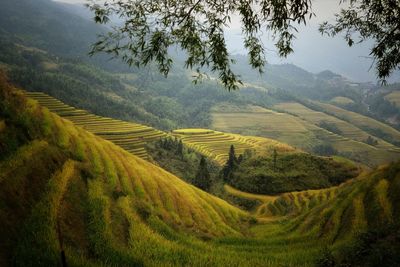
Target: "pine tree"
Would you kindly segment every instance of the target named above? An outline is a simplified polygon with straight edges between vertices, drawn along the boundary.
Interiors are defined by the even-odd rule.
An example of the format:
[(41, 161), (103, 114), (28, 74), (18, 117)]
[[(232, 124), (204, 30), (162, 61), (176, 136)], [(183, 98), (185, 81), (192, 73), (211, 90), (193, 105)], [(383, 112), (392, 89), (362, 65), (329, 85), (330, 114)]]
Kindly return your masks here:
[(183, 145), (182, 140), (179, 140), (179, 142), (177, 148), (177, 153), (181, 158), (182, 160), (183, 158)]
[(276, 149), (274, 149), (273, 154), (273, 167), (275, 171), (276, 169), (277, 156), (277, 152)]
[(199, 167), (194, 180), (193, 181), (193, 185), (205, 191), (207, 191), (210, 189), (211, 185), (211, 179), (210, 174), (208, 170), (207, 163), (204, 157), (205, 156), (202, 156), (200, 162)]
[(224, 180), (228, 180), (231, 177), (232, 173), (236, 168), (238, 163), (238, 159), (236, 158), (234, 146), (232, 145), (231, 145), (227, 162), (223, 169), (223, 176)]

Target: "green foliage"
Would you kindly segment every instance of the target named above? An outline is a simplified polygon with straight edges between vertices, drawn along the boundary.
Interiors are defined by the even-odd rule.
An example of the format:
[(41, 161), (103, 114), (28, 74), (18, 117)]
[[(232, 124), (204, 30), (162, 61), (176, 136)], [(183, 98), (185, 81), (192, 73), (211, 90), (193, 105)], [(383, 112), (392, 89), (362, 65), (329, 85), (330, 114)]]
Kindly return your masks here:
[(200, 160), (199, 166), (195, 178), (194, 176), (193, 185), (194, 185), (200, 188), (205, 191), (209, 191), (212, 183), (211, 177), (209, 172), (208, 169), (206, 160), (204, 156), (202, 156)]
[(234, 145), (231, 145), (229, 151), (228, 155), (228, 159), (225, 165), (222, 170), (222, 173), (224, 181), (229, 181), (231, 178), (232, 180), (232, 175), (236, 168), (237, 168), (238, 162), (238, 158), (236, 157)]
[(187, 55), (184, 65), (189, 68), (195, 68), (201, 79), (202, 73), (202, 68), (208, 68), (214, 72), (218, 72), (219, 78), (227, 89), (237, 89), (240, 81), (231, 68), (232, 60), (229, 56), (224, 35), (224, 27), (230, 24), (232, 16), (236, 15), (240, 16), (244, 41), (244, 47), (248, 50), (249, 62), (252, 67), (262, 71), (266, 61), (264, 57), (264, 47), (261, 41), (261, 34), (264, 27), (273, 33), (278, 51), (280, 56), (286, 56), (292, 52), (292, 42), (296, 29), (294, 25), (305, 23), (307, 18), (312, 16), (310, 0), (279, 2), (264, 0), (259, 2), (245, 1), (238, 3), (231, 1), (216, 1), (212, 3), (197, 1), (183, 2), (175, 1), (162, 3), (137, 1), (126, 3), (118, 1), (113, 1), (102, 4), (93, 2), (88, 5), (95, 15), (94, 20), (98, 23), (108, 23), (111, 17), (116, 16), (123, 20), (122, 25), (114, 28), (111, 32), (102, 35), (94, 45), (92, 53), (105, 52), (121, 57), (127, 64), (137, 66), (145, 66), (154, 61), (157, 65), (159, 72), (165, 75), (169, 74), (172, 64), (172, 59), (169, 54), (169, 48), (176, 45), (183, 49)]
[(331, 123), (326, 121), (321, 121), (318, 125), (318, 126), (331, 132), (339, 135), (342, 135), (342, 131), (339, 129), (335, 123)]
[(219, 172), (219, 167), (214, 163), (204, 158), (203, 167), (199, 168), (202, 164), (201, 163), (202, 156), (184, 145), (181, 140), (176, 138), (167, 137), (165, 138), (160, 138), (160, 140), (153, 142), (147, 144), (147, 150), (152, 160), (156, 162), (156, 164), (174, 174), (189, 183), (195, 184), (196, 177), (199, 171), (204, 171), (204, 165), (205, 165), (209, 174), (210, 183), (207, 187), (207, 191), (210, 189), (211, 183), (215, 179)]
[(274, 158), (262, 157), (255, 157), (247, 159), (240, 163), (232, 173), (230, 179), (226, 181), (235, 188), (246, 192), (260, 194), (275, 194), (294, 191), (323, 188), (342, 183), (344, 181), (354, 177), (358, 174), (358, 169), (354, 166), (340, 163), (330, 158), (322, 158), (303, 153), (296, 153), (292, 154), (283, 154), (278, 156), (274, 165)]
[[(374, 43), (370, 55), (372, 55), (376, 64), (377, 76), (383, 79), (387, 78), (394, 70), (398, 69), (400, 62), (398, 55), (400, 52), (399, 41), (400, 43), (400, 36), (398, 32), (398, 22), (400, 18), (400, 7), (396, 0), (385, 1), (375, 0), (351, 0), (348, 7), (336, 15), (336, 20), (334, 24), (324, 23), (320, 26), (320, 32), (334, 36), (340, 33), (344, 32), (344, 38), (350, 47), (355, 43), (373, 39)], [(359, 40), (355, 40), (355, 34), (358, 34)]]
[(338, 152), (332, 145), (328, 144), (319, 144), (321, 145), (317, 145), (313, 148), (313, 152), (318, 155), (323, 156), (328, 156), (337, 155), (338, 153)]
[(370, 136), (368, 136), (368, 137), (364, 142), (370, 145), (375, 146), (378, 144), (378, 141)]
[(384, 267), (397, 266), (400, 264), (400, 233), (397, 226), (392, 225), (385, 226), (382, 226), (375, 229), (371, 229), (368, 231), (358, 235), (353, 243), (345, 248), (335, 260), (338, 263), (330, 266), (366, 266), (364, 267), (380, 266)]

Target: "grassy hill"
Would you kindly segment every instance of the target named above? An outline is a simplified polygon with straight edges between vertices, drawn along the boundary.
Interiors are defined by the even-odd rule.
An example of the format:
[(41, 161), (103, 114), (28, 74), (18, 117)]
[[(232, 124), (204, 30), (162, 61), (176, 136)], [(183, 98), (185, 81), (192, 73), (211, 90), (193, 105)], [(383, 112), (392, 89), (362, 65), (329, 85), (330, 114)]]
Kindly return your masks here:
[[(299, 103), (291, 102), (287, 102), (285, 103), (281, 103), (274, 106), (276, 108), (287, 112), (295, 115), (312, 123), (344, 137), (357, 141), (364, 142), (372, 135), (377, 142), (375, 145), (376, 148), (387, 150), (398, 150), (398, 147), (373, 135), (366, 132), (361, 129), (356, 127), (357, 124), (345, 121), (320, 111), (316, 111), (309, 108)], [(368, 122), (369, 127), (374, 127), (378, 122), (372, 119)], [(400, 138), (400, 133), (393, 129), (392, 130), (395, 135), (399, 134)], [(391, 128), (388, 125), (387, 128)], [(321, 104), (322, 105), (326, 105), (328, 104)], [(334, 106), (328, 105), (332, 107)]]
[[(331, 189), (285, 194), (272, 197), (258, 197), (263, 205), (255, 215), (259, 216), (258, 223), (247, 213), (218, 198), (199, 190), (167, 172), (127, 152), (121, 148), (42, 108), (36, 102), (25, 97), (24, 93), (11, 87), (1, 78), (0, 84), (0, 265), (5, 266), (60, 266), (60, 250), (64, 250), (69, 266), (224, 266), (311, 266), (322, 256), (320, 248), (327, 246), (338, 259), (343, 258), (350, 241), (354, 238), (358, 230), (376, 228), (390, 224), (397, 225), (400, 212), (399, 205), (400, 173), (398, 164), (380, 168), (373, 173)], [(241, 193), (240, 197), (253, 195)]]
[(26, 92), (26, 95), (33, 99), (37, 100), (39, 104), (62, 117), (71, 121), (76, 125), (83, 127), (86, 130), (114, 143), (120, 146), (129, 152), (144, 159), (148, 159), (148, 155), (146, 151), (146, 143), (159, 139), (161, 137), (166, 135), (165, 133), (148, 126), (94, 115), (84, 110), (77, 109), (66, 104), (50, 96), (40, 92)]
[(386, 99), (392, 103), (393, 103), (399, 107), (400, 107), (400, 91), (395, 91), (391, 92), (385, 96), (385, 100)]
[[(197, 250), (197, 243), (193, 241), (192, 248), (178, 242), (188, 233), (205, 238), (227, 235), (242, 235), (241, 229), (248, 217), (245, 213), (223, 201), (196, 188), (187, 184), (169, 173), (84, 130), (41, 107), (35, 101), (25, 98), (23, 93), (12, 88), (2, 79), (0, 92), (2, 129), (0, 135), (1, 144), (0, 185), (1, 257), (1, 262), (21, 266), (33, 265), (38, 266), (57, 266), (59, 246), (57, 231), (60, 231), (68, 258), (72, 266), (87, 266), (110, 262), (124, 266), (141, 264), (152, 265), (162, 262), (167, 263), (187, 263), (196, 260), (198, 264), (205, 260), (197, 257), (170, 257), (175, 254), (189, 255)], [(191, 238), (185, 237), (187, 243)]]
[[(212, 128), (221, 131), (232, 132), (247, 135), (254, 135), (272, 138), (299, 148), (309, 152), (314, 152), (317, 146), (327, 144), (332, 146), (340, 155), (365, 164), (369, 166), (374, 166), (400, 158), (400, 154), (397, 147), (390, 143), (370, 133), (363, 130), (356, 125), (325, 113), (312, 110), (298, 103), (292, 103), (275, 104), (274, 110), (258, 107), (247, 106), (241, 107), (230, 105), (217, 105), (212, 110), (212, 117), (213, 123)], [(369, 136), (378, 141), (378, 146), (372, 146), (366, 143)], [(379, 123), (372, 119), (371, 119), (371, 123)], [(391, 129), (396, 133), (397, 131), (385, 125)]]
[(225, 163), (228, 158), (228, 153), (231, 145), (234, 145), (237, 155), (243, 154), (247, 149), (258, 155), (264, 155), (271, 154), (274, 149), (280, 152), (295, 152), (295, 149), (287, 145), (271, 139), (258, 137), (237, 135), (237, 134), (225, 133), (207, 129), (181, 129), (172, 131), (172, 135), (182, 140), (185, 145), (192, 148), (198, 152), (216, 161), (221, 165), (225, 164)]
[(377, 136), (381, 136), (381, 138), (386, 140), (398, 146), (400, 145), (399, 141), (400, 139), (400, 132), (390, 126), (386, 124), (373, 119), (355, 112), (349, 111), (329, 104), (317, 102), (313, 102), (313, 104), (320, 108), (324, 111), (352, 124), (372, 134)]

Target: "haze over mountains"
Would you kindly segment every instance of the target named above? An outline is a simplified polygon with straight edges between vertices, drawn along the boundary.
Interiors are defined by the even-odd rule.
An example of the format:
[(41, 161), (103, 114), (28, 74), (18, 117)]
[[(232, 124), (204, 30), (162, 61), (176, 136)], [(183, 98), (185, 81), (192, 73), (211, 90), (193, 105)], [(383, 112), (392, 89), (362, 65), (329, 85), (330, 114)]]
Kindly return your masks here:
[[(298, 27), (298, 31), (294, 45), (294, 52), (286, 58), (282, 58), (278, 57), (274, 46), (274, 42), (268, 32), (264, 34), (264, 43), (266, 47), (266, 51), (267, 61), (271, 64), (294, 64), (310, 72), (317, 73), (327, 70), (330, 70), (356, 82), (371, 82), (375, 83), (377, 81), (375, 71), (373, 67), (371, 67), (373, 62), (369, 55), (371, 43), (367, 42), (348, 47), (342, 36), (330, 37), (321, 35), (318, 30), (319, 24), (325, 21), (333, 21), (335, 13), (339, 12), (341, 8), (346, 7), (345, 2), (340, 5), (338, 0), (318, 0), (313, 2), (313, 9), (316, 16), (312, 18), (306, 26), (302, 25)], [(240, 25), (238, 23), (237, 19), (233, 18), (231, 25), (226, 30), (226, 36), (229, 50), (234, 54), (245, 55), (246, 53), (242, 42)], [(71, 4), (82, 7), (84, 0), (56, 0), (60, 2)], [(398, 70), (387, 80), (391, 82), (400, 82)], [(81, 13), (86, 15), (89, 13)]]
[(238, 90), (228, 91), (212, 76), (197, 84), (192, 83), (192, 72), (183, 67), (182, 52), (172, 50), (176, 63), (166, 78), (152, 63), (143, 68), (130, 68), (118, 60), (110, 60), (108, 55), (87, 56), (98, 32), (105, 32), (105, 28), (91, 21), (89, 12), (79, 6), (45, 0), (1, 0), (0, 5), (0, 266), (71, 266), (75, 267), (120, 266), (244, 266), (341, 267), (345, 266), (380, 267), (400, 266), (400, 83), (383, 87), (372, 83), (352, 81), (347, 72), (318, 69), (324, 62), (319, 56), (312, 72), (293, 64), (268, 64), (262, 77), (248, 66), (246, 55), (234, 54), (237, 64), (233, 69), (242, 76), (243, 83)]

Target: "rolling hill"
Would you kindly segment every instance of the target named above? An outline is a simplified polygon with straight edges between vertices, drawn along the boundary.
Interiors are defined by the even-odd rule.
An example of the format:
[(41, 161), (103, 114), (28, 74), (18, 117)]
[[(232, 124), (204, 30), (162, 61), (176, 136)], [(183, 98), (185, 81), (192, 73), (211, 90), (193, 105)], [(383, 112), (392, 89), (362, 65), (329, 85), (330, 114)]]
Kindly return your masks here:
[(238, 155), (243, 154), (247, 149), (258, 155), (270, 155), (275, 148), (279, 152), (289, 153), (297, 151), (295, 149), (287, 145), (268, 138), (249, 136), (244, 136), (236, 134), (227, 133), (206, 129), (181, 129), (172, 131), (172, 135), (182, 140), (184, 144), (202, 154), (214, 160), (221, 165), (225, 164), (228, 158), (228, 153), (231, 145), (233, 145), (237, 154)]
[[(398, 163), (383, 167), (337, 187), (323, 190), (288, 193), (273, 197), (256, 196), (262, 203), (255, 215), (258, 219), (218, 198), (187, 184), (175, 176), (129, 153), (112, 143), (97, 136), (45, 109), (8, 84), (3, 77), (0, 81), (0, 184), (0, 262), (2, 266), (60, 266), (60, 250), (64, 251), (69, 266), (183, 266), (312, 266), (324, 255), (321, 248), (328, 247), (336, 258), (345, 259), (346, 251), (359, 230), (377, 229), (386, 225), (392, 225), (398, 229), (400, 180), (400, 168)], [(252, 194), (245, 194), (235, 191), (241, 198), (254, 198)]]
[[(291, 102), (289, 103), (281, 103), (274, 105), (274, 110), (264, 108), (256, 106), (247, 106), (239, 107), (228, 104), (222, 104), (214, 106), (212, 110), (212, 128), (220, 131), (231, 132), (246, 135), (254, 135), (272, 138), (299, 148), (312, 153), (318, 145), (328, 144), (338, 151), (339, 155), (370, 166), (374, 166), (395, 160), (400, 158), (399, 148), (396, 146), (362, 129), (357, 127), (357, 124), (346, 121), (325, 113), (312, 110), (298, 103)], [(365, 142), (371, 136), (378, 141), (378, 146), (371, 146)], [(373, 125), (380, 125), (381, 123), (369, 118), (365, 117)], [(400, 134), (399, 132), (385, 124), (385, 127), (390, 129), (393, 134)], [(325, 125), (329, 126), (334, 125), (334, 131), (339, 130), (335, 133), (329, 130)]]
[(146, 143), (156, 140), (166, 135), (165, 133), (150, 127), (135, 123), (123, 121), (105, 117), (94, 115), (84, 110), (77, 109), (66, 104), (50, 96), (40, 92), (26, 92), (26, 95), (33, 99), (37, 100), (39, 104), (62, 117), (72, 121), (75, 125), (83, 127), (86, 130), (114, 143), (120, 146), (129, 152), (144, 159), (148, 159), (148, 155), (146, 151)]

